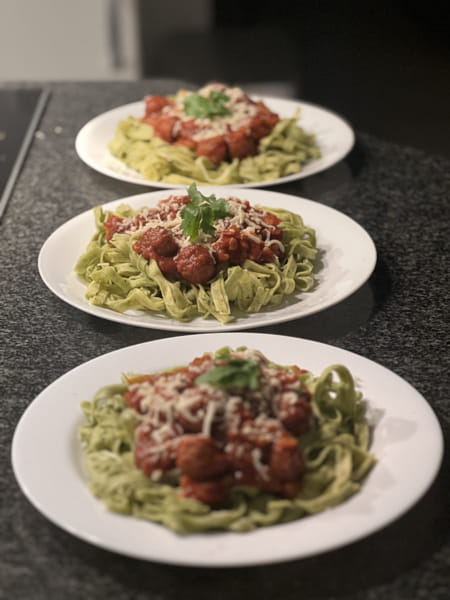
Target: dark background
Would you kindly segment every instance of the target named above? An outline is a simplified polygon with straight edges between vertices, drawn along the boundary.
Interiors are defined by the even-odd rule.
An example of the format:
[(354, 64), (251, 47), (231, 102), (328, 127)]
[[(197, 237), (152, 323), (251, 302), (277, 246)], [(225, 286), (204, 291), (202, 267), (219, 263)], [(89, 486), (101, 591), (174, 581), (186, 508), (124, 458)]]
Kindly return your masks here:
[(201, 85), (213, 79), (232, 84), (266, 84), (270, 95), (271, 83), (284, 83), (291, 96), (322, 105), (339, 113), (350, 121), (354, 128), (400, 144), (420, 148), (430, 153), (450, 156), (449, 122), (450, 88), (450, 29), (445, 2), (411, 2), (401, 1), (293, 2), (286, 0), (260, 0), (253, 2), (242, 0), (213, 0), (213, 26), (210, 31), (190, 32), (170, 31), (150, 53), (148, 32), (151, 22), (151, 3), (141, 0), (139, 4), (143, 77), (175, 77), (193, 81)]

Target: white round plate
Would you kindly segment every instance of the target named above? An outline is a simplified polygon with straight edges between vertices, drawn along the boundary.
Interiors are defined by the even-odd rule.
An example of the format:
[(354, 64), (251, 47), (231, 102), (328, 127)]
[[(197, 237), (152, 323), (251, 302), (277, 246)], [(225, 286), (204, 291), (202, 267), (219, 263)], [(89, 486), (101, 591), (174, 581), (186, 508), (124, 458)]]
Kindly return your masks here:
[[(342, 160), (350, 151), (354, 144), (354, 132), (345, 120), (331, 111), (315, 105), (298, 101), (267, 97), (257, 97), (282, 118), (292, 118), (299, 107), (300, 109), (300, 119), (298, 123), (307, 133), (314, 134), (322, 154), (321, 158), (307, 163), (299, 173), (268, 181), (243, 184), (233, 184), (234, 187), (260, 187), (284, 183), (303, 178), (322, 171)], [(164, 188), (185, 187), (158, 181), (145, 180), (140, 173), (126, 166), (109, 152), (108, 144), (114, 137), (118, 123), (130, 116), (141, 117), (145, 115), (145, 104), (143, 100), (115, 108), (96, 117), (84, 125), (76, 137), (75, 146), (78, 156), (89, 166), (103, 174), (123, 181), (153, 187)]]
[[(47, 387), (26, 409), (15, 431), (12, 446), (12, 464), (18, 482), (29, 501), (51, 521), (72, 534), (90, 543), (125, 555), (157, 562), (204, 567), (224, 567), (254, 565), (297, 559), (336, 549), (367, 536), (387, 525), (404, 513), (422, 496), (434, 480), (442, 459), (443, 438), (438, 421), (425, 399), (405, 381), (384, 367), (353, 353), (320, 343), (296, 338), (256, 333), (225, 333), (192, 335), (159, 340), (120, 349), (87, 362), (67, 373)], [(91, 398), (102, 385), (118, 383), (123, 372), (150, 372), (184, 364), (207, 351), (215, 351), (225, 345), (236, 347), (244, 345), (262, 351), (268, 358), (280, 364), (296, 364), (318, 375), (327, 366), (338, 363), (346, 365), (355, 377), (368, 405), (368, 418), (373, 427), (372, 453), (376, 456), (377, 462), (358, 493), (336, 507), (291, 523), (273, 526), (246, 533), (219, 533), (178, 535), (161, 526), (131, 517), (108, 512), (102, 503), (93, 497), (87, 487), (83, 469), (81, 448), (77, 440), (77, 429), (83, 420), (80, 403)]]
[[(263, 326), (291, 320), (315, 313), (339, 302), (354, 292), (368, 279), (374, 268), (376, 260), (376, 250), (372, 240), (365, 230), (347, 216), (325, 205), (298, 197), (264, 190), (228, 189), (207, 187), (202, 189), (205, 194), (215, 193), (219, 197), (235, 196), (247, 200), (254, 205), (287, 209), (302, 216), (305, 224), (316, 230), (318, 247), (323, 265), (317, 274), (317, 284), (312, 291), (292, 296), (286, 304), (280, 307), (240, 317), (224, 326), (213, 318), (205, 319), (199, 317), (188, 323), (182, 323), (168, 316), (147, 314), (142, 311), (128, 311), (123, 314), (89, 304), (85, 297), (86, 286), (74, 273), (74, 267), (95, 232), (95, 225), (92, 211), (87, 211), (63, 224), (45, 242), (39, 254), (38, 264), (40, 275), (48, 287), (60, 298), (73, 306), (91, 314), (113, 321), (143, 327), (188, 332), (237, 330)], [(154, 205), (171, 194), (166, 191), (155, 191), (114, 201), (104, 205), (105, 209), (112, 209), (124, 202), (136, 209), (143, 206)]]

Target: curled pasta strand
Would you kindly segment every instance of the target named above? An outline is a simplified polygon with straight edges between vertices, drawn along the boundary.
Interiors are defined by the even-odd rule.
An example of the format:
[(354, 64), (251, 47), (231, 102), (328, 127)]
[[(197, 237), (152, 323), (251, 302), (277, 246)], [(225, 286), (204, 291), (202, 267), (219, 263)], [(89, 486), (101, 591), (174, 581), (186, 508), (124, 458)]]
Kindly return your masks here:
[(189, 184), (193, 182), (205, 185), (224, 185), (236, 183), (248, 183), (271, 180), (299, 172), (308, 161), (320, 158), (321, 154), (314, 135), (306, 134), (298, 124), (299, 112), (291, 119), (283, 119), (277, 123), (271, 133), (260, 140), (257, 155), (248, 157), (241, 160), (235, 159), (215, 165), (204, 157), (196, 157), (193, 151), (184, 146), (171, 144), (153, 136), (153, 127), (132, 116), (118, 123), (115, 136), (108, 146), (111, 154), (129, 167), (140, 173), (144, 179), (176, 184)]
[[(162, 274), (155, 260), (148, 261), (132, 249), (134, 239), (126, 234), (116, 233), (113, 238), (113, 245), (106, 241), (104, 221), (111, 213), (102, 211), (101, 207), (95, 207), (94, 215), (98, 230), (75, 266), (75, 271), (87, 284), (86, 297), (93, 305), (106, 307), (119, 313), (129, 310), (142, 310), (154, 313), (165, 313), (180, 321), (189, 321), (198, 316), (205, 318), (212, 317), (224, 325), (234, 319), (234, 308), (244, 313), (255, 313), (267, 306), (277, 306), (288, 296), (298, 292), (306, 292), (314, 286), (313, 263), (316, 253), (314, 231), (305, 227), (300, 216), (285, 210), (264, 209), (274, 213), (282, 220), (281, 227), (285, 227), (285, 237), (286, 257), (283, 262), (260, 264), (247, 259), (242, 266), (233, 266), (220, 271), (208, 286), (190, 285), (170, 281)], [(114, 215), (132, 218), (136, 213), (128, 206), (124, 204), (119, 206)]]
[(82, 402), (82, 408), (87, 421), (79, 428), (79, 436), (84, 449), (90, 489), (110, 510), (159, 523), (179, 533), (186, 534), (204, 531), (227, 530), (242, 532), (289, 521), (318, 513), (344, 501), (359, 490), (365, 477), (375, 463), (375, 458), (368, 452), (367, 443), (369, 428), (364, 416), (364, 405), (348, 370), (341, 365), (332, 365), (315, 378), (309, 373), (302, 374), (301, 379), (309, 384), (315, 417), (314, 431), (300, 437), (299, 442), (306, 456), (306, 470), (300, 492), (292, 499), (280, 499), (247, 485), (232, 488), (227, 503), (219, 508), (213, 508), (194, 499), (181, 497), (179, 485), (149, 479), (135, 466), (133, 458), (134, 430), (140, 418), (125, 404), (124, 395), (128, 388), (126, 382), (101, 388), (91, 402)]

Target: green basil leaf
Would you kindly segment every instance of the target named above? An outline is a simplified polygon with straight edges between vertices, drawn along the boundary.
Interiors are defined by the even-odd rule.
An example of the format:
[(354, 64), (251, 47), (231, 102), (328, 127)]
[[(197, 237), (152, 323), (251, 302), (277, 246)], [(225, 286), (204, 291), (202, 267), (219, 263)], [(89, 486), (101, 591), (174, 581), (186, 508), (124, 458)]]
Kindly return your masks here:
[(196, 93), (195, 94), (191, 94), (184, 99), (183, 104), (184, 111), (187, 116), (191, 116), (197, 118), (205, 118), (219, 116), (225, 116), (233, 113), (224, 105), (230, 98), (225, 94), (215, 91), (211, 91), (209, 98)]
[(223, 218), (229, 213), (228, 205), (224, 199), (217, 199), (214, 194), (208, 197), (203, 195), (197, 188), (194, 182), (188, 189), (188, 194), (190, 198), (191, 202), (185, 205), (181, 211), (182, 222), (181, 226), (184, 236), (189, 238), (192, 243), (198, 238), (201, 229), (207, 235), (215, 236), (214, 221), (218, 219)]
[(250, 359), (242, 359), (224, 358), (219, 361), (226, 364), (218, 364), (195, 379), (196, 384), (206, 383), (221, 388), (248, 388), (252, 390), (259, 389), (260, 385), (259, 379), (260, 375), (260, 370), (258, 364), (254, 361)]

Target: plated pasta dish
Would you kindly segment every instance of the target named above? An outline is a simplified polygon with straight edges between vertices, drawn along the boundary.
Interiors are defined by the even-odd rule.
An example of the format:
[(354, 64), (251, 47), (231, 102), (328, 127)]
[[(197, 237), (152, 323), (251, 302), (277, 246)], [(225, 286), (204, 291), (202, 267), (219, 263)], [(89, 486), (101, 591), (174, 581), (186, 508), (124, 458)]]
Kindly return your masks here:
[(124, 203), (113, 211), (105, 211), (100, 207), (94, 209), (96, 232), (75, 266), (75, 271), (86, 284), (86, 297), (91, 304), (120, 312), (135, 310), (169, 316), (184, 323), (198, 317), (217, 319), (222, 325), (232, 321), (236, 316), (259, 312), (264, 307), (277, 307), (296, 292), (306, 292), (314, 286), (314, 260), (317, 254), (315, 231), (303, 223), (301, 216), (286, 210), (251, 205), (247, 200), (235, 197), (219, 198), (213, 194), (206, 196), (192, 183), (187, 194), (167, 196), (156, 205), (135, 210)]
[(333, 364), (317, 376), (297, 366), (279, 366), (256, 349), (225, 347), (194, 358), (188, 365), (150, 374), (125, 374), (120, 384), (109, 385), (99, 390), (93, 399), (82, 403), (85, 419), (79, 430), (91, 490), (110, 510), (159, 523), (179, 533), (190, 533), (223, 530), (243, 532), (260, 527), (295, 520), (337, 505), (358, 491), (364, 478), (376, 461), (369, 451), (370, 431), (365, 415), (366, 406), (347, 367)]
[(240, 87), (229, 87), (220, 83), (212, 83), (194, 92), (180, 90), (173, 96), (148, 96), (145, 100), (145, 115), (131, 115), (118, 123), (114, 139), (109, 142), (109, 151), (123, 163), (141, 174), (145, 180), (175, 184), (187, 184), (194, 182), (205, 185), (222, 185), (268, 181), (297, 173), (309, 162), (319, 158), (321, 154), (313, 133), (305, 132), (298, 124), (300, 113), (293, 114), (291, 118), (281, 118), (260, 100), (252, 100)]

